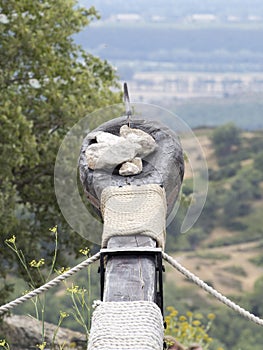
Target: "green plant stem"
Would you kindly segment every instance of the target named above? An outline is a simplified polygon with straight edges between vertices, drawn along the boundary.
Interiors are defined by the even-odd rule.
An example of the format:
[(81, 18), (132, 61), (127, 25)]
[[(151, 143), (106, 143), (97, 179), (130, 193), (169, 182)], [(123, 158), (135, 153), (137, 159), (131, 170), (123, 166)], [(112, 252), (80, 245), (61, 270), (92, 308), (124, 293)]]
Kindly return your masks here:
[(50, 277), (54, 270), (55, 265), (57, 257), (58, 245), (58, 235), (56, 230), (55, 235), (55, 245), (53, 258), (52, 260), (52, 264), (47, 277), (46, 280), (47, 281), (48, 281)]
[(41, 310), (41, 327), (42, 325), (41, 329), (42, 341), (43, 343), (45, 339), (45, 313), (46, 297), (44, 293), (43, 300), (44, 298)]
[(71, 297), (73, 302), (74, 308), (74, 309), (77, 313), (77, 315), (75, 314), (73, 314), (74, 317), (77, 322), (84, 328), (86, 333), (86, 337), (87, 337), (89, 332), (86, 324), (84, 319), (83, 318), (83, 317), (76, 302), (75, 295), (74, 297), (74, 293), (71, 293)]
[[(89, 299), (88, 299), (89, 301), (87, 307), (86, 305), (88, 312), (88, 330), (90, 330), (91, 324), (91, 271), (90, 267), (87, 268), (88, 276), (88, 293)], [(90, 257), (90, 254), (89, 255)]]
[(32, 287), (35, 288), (35, 284), (29, 271), (26, 262), (26, 260), (22, 251), (21, 250), (19, 251), (15, 243), (14, 242), (12, 246), (9, 242), (5, 241), (5, 242), (10, 249), (16, 254), (19, 260), (27, 274), (31, 283)]
[(55, 346), (55, 342), (57, 335), (58, 331), (61, 325), (64, 318), (60, 315), (58, 323), (53, 335), (52, 340), (51, 348), (53, 348), (54, 344)]

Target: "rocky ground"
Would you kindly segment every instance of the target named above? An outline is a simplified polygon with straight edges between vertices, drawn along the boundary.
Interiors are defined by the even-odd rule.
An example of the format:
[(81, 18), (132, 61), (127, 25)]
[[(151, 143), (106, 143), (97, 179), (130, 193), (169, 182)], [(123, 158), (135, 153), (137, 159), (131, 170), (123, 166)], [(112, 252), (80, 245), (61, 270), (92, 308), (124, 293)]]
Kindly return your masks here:
[[(37, 344), (42, 344), (42, 339), (41, 335), (42, 327), (42, 323), (28, 316), (12, 315), (13, 316), (6, 317), (0, 327), (0, 334), (3, 335), (10, 346), (10, 350), (35, 349), (37, 348)], [(76, 332), (60, 327), (58, 330), (55, 341), (52, 347), (52, 340), (58, 326), (45, 322), (45, 339), (46, 345), (45, 350), (52, 349), (76, 349), (81, 350), (87, 348), (87, 343), (85, 339), (85, 335), (78, 332)]]

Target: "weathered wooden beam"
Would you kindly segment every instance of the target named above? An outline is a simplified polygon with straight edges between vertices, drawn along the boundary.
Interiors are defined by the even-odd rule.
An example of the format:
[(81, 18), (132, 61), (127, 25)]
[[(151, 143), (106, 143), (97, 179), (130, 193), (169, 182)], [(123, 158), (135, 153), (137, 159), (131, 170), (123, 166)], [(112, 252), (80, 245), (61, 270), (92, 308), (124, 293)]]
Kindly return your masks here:
[[(80, 177), (88, 198), (93, 205), (95, 211), (104, 221), (101, 256), (101, 270), (102, 300), (107, 303), (102, 303), (101, 307), (95, 315), (95, 327), (91, 338), (91, 347), (100, 341), (108, 346), (111, 333), (117, 333), (112, 337), (120, 343), (122, 338), (118, 327), (112, 327), (111, 321), (114, 317), (106, 319), (103, 313), (105, 309), (114, 308), (113, 313), (116, 313), (116, 304), (125, 322), (127, 318), (137, 332), (136, 344), (141, 341), (141, 326), (147, 335), (150, 331), (143, 328), (149, 324), (142, 315), (136, 316), (140, 325), (130, 317), (135, 313), (134, 305), (143, 305), (143, 315), (151, 309), (155, 310), (150, 317), (156, 321), (155, 326), (151, 326), (150, 333), (155, 343), (151, 345), (153, 349), (161, 349), (163, 336), (162, 317), (157, 307), (152, 302), (157, 303), (162, 311), (162, 252), (165, 242), (165, 216), (171, 212), (179, 193), (184, 171), (183, 155), (180, 143), (176, 134), (164, 125), (137, 117), (128, 123), (132, 128), (139, 129), (153, 138), (157, 146), (151, 153), (142, 158), (142, 172), (131, 175), (123, 176), (119, 173), (119, 160), (114, 168), (100, 167), (96, 168), (87, 163), (86, 151), (89, 146), (95, 150), (100, 147), (92, 145), (98, 141), (94, 133), (87, 135), (82, 146), (79, 163)], [(95, 130), (119, 136), (121, 128), (127, 124), (127, 117), (121, 117), (103, 124)], [(126, 334), (128, 338), (128, 343), (131, 344), (130, 329), (126, 326)], [(119, 312), (114, 319), (118, 323)], [(139, 301), (147, 301), (150, 303), (135, 303)], [(105, 336), (104, 329), (110, 331)], [(117, 154), (123, 150), (118, 148)], [(155, 330), (160, 328), (160, 334)], [(158, 333), (157, 340), (154, 336)], [(99, 332), (99, 340), (96, 332)], [(140, 344), (140, 349), (144, 346)]]
[[(105, 274), (105, 280), (103, 301), (134, 301), (143, 300), (156, 302), (156, 266), (155, 257), (146, 255), (136, 255), (124, 253), (123, 255), (111, 256), (107, 262)], [(128, 236), (124, 237), (112, 237), (108, 243), (107, 248), (127, 248), (127, 249), (136, 247), (155, 248), (156, 246), (156, 241), (150, 237), (140, 236)]]

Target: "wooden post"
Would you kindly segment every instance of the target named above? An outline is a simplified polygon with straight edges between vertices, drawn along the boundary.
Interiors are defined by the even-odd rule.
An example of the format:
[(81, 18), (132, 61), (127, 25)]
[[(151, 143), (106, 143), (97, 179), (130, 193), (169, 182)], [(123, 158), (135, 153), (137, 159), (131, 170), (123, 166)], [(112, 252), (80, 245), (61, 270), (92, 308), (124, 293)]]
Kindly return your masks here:
[[(107, 247), (101, 250), (101, 264), (100, 268), (101, 278), (101, 297), (104, 302), (124, 302), (147, 301), (157, 303), (163, 312), (162, 293), (162, 269), (161, 248), (157, 248), (157, 241), (149, 236), (137, 235), (118, 236), (113, 234), (107, 242)], [(131, 127), (140, 129), (153, 137), (158, 146), (156, 151), (143, 159), (143, 170), (141, 174), (132, 176), (120, 176), (115, 170), (111, 172), (101, 169), (94, 171), (90, 170), (86, 163), (85, 152), (87, 147), (96, 141), (88, 135), (83, 143), (80, 158), (80, 176), (89, 200), (95, 208), (96, 213), (101, 216), (100, 203), (102, 193), (104, 189), (111, 186), (122, 187), (149, 185), (153, 184), (164, 188), (166, 195), (168, 215), (172, 209), (179, 193), (184, 171), (184, 164), (181, 146), (176, 134), (166, 127), (155, 122), (133, 118)], [(122, 117), (103, 124), (95, 131), (103, 131), (118, 135), (121, 126), (126, 124), (126, 118)], [(148, 204), (144, 202), (144, 208), (148, 208)], [(111, 232), (115, 232), (115, 227), (111, 228)], [(118, 221), (111, 221), (118, 225)], [(166, 220), (163, 215), (162, 222)], [(154, 225), (159, 221), (153, 221)]]
[[(156, 268), (155, 257), (153, 256), (130, 254), (126, 252), (121, 255), (111, 256), (107, 262), (105, 274), (105, 281), (103, 297), (103, 301), (134, 301), (143, 300), (156, 302)], [(152, 238), (141, 236), (129, 236), (127, 237), (114, 237), (109, 240), (107, 248), (112, 249), (116, 249), (143, 248), (156, 248), (156, 242)]]

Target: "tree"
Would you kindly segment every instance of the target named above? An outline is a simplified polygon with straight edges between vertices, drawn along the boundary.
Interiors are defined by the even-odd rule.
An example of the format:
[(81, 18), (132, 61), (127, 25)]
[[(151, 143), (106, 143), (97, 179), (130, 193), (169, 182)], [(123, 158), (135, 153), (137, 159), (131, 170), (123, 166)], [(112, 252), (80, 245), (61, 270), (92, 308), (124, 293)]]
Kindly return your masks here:
[(215, 129), (212, 135), (212, 140), (215, 151), (217, 157), (225, 157), (229, 155), (236, 147), (240, 145), (241, 141), (240, 134), (241, 132), (239, 128), (237, 127), (232, 123), (228, 123)]
[(261, 175), (261, 180), (263, 177), (263, 151), (260, 152), (255, 155), (254, 162), (253, 161), (254, 165), (254, 168), (258, 170), (259, 171)]
[[(66, 132), (81, 118), (98, 108), (120, 102), (117, 79), (113, 68), (106, 62), (85, 52), (82, 48), (74, 43), (73, 36), (98, 16), (94, 8), (87, 9), (78, 7), (76, 0), (0, 0), (0, 169), (0, 234), (1, 238), (0, 261), (0, 278), (14, 264), (13, 257), (3, 246), (5, 239), (14, 234), (18, 236), (18, 242), (23, 241), (23, 247), (30, 258), (37, 256), (39, 250), (48, 255), (51, 249), (47, 229), (57, 223), (64, 224), (56, 203), (53, 185), (53, 169), (58, 148)], [(60, 238), (61, 245), (59, 257), (63, 255), (62, 251), (72, 252), (78, 240), (76, 235), (71, 240), (68, 226)]]

